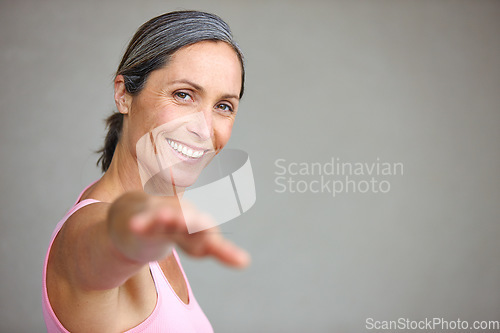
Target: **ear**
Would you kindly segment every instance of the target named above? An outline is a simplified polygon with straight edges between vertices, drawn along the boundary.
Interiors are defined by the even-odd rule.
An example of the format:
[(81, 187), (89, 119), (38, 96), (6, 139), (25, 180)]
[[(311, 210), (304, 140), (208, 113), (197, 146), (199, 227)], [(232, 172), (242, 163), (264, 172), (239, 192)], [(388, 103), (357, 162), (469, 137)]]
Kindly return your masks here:
[(132, 100), (132, 96), (127, 92), (125, 85), (124, 78), (122, 75), (118, 75), (115, 79), (114, 84), (114, 97), (117, 108), (120, 113), (124, 114), (128, 114), (130, 110)]

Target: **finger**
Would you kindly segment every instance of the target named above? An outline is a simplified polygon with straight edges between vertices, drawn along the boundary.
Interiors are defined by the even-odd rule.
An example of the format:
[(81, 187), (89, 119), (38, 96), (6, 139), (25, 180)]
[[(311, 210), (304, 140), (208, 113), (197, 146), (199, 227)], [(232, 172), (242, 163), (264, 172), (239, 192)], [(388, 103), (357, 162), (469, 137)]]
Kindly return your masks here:
[(223, 263), (229, 266), (237, 268), (243, 268), (247, 267), (250, 263), (251, 259), (249, 253), (244, 250), (228, 240), (221, 237), (218, 239), (214, 239), (207, 244), (207, 254), (213, 255), (216, 258)]
[[(226, 265), (234, 267), (243, 268), (249, 265), (250, 261), (250, 257), (248, 253), (231, 242), (223, 238), (214, 220), (210, 215), (205, 213), (195, 212), (195, 216), (186, 217), (186, 223), (189, 223), (189, 230), (203, 230), (186, 236), (186, 242), (185, 246), (188, 253), (195, 256), (202, 256), (211, 255)], [(189, 216), (189, 214), (184, 214), (185, 216)]]

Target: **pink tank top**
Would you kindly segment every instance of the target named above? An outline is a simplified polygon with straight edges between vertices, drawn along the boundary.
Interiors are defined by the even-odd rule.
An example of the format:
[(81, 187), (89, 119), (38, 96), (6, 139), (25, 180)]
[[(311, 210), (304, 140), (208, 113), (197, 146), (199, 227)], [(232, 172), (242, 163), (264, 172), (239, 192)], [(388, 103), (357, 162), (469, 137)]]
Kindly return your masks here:
[[(194, 297), (190, 286), (179, 260), (178, 254), (173, 248), (173, 253), (178, 263), (187, 285), (189, 298), (189, 303), (185, 304), (177, 295), (162, 272), (158, 262), (150, 262), (149, 265), (157, 292), (157, 303), (151, 315), (135, 327), (125, 332), (128, 333), (154, 333), (167, 332), (171, 333), (206, 332), (213, 332), (213, 328)], [(46, 279), (47, 263), (51, 247), (57, 234), (67, 219), (75, 212), (79, 209), (85, 206), (99, 201), (92, 199), (87, 199), (79, 202), (82, 195), (93, 183), (83, 190), (73, 206), (65, 215), (57, 225), (52, 235), (45, 259), (43, 273), (42, 310), (48, 333), (70, 332), (60, 323), (49, 302), (46, 285)]]

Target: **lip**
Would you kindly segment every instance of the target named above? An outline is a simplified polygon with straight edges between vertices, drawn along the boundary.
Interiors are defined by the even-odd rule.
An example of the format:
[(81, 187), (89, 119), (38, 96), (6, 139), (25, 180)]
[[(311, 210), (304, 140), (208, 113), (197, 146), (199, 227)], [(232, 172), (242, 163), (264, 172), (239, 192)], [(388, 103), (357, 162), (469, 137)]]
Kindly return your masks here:
[(166, 138), (166, 140), (169, 140), (196, 151), (202, 151), (203, 155), (197, 158), (187, 156), (177, 151), (167, 142), (167, 144), (169, 147), (178, 158), (183, 161), (190, 164), (195, 164), (201, 161), (204, 157), (211, 149), (202, 148), (187, 144), (181, 141), (172, 139), (170, 138)]

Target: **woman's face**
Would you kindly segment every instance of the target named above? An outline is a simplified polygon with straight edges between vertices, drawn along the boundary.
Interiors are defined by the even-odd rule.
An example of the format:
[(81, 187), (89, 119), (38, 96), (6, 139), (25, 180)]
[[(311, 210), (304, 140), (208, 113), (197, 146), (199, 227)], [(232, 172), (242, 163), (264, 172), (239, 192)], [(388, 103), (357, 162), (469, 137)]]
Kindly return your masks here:
[(129, 109), (124, 128), (128, 140), (130, 151), (137, 159), (143, 184), (155, 174), (157, 178), (170, 184), (174, 183), (176, 187), (186, 187), (192, 185), (201, 171), (209, 162), (226, 144), (230, 137), (238, 107), (242, 76), (241, 64), (237, 55), (230, 45), (223, 42), (203, 41), (180, 49), (174, 53), (169, 62), (164, 68), (152, 72), (148, 78), (142, 91), (136, 96), (129, 96)]

